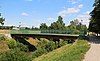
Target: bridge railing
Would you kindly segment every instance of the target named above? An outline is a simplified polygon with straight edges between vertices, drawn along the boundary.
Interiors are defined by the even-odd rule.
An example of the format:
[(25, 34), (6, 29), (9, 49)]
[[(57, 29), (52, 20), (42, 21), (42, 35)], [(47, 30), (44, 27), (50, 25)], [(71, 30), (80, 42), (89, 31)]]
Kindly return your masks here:
[(74, 30), (12, 30), (11, 29), (10, 34), (36, 34), (43, 33), (47, 33), (60, 34), (74, 34)]
[(30, 34), (41, 33), (41, 31), (39, 30), (12, 30), (11, 29), (10, 34)]
[(70, 34), (74, 31), (72, 30), (12, 30), (11, 29), (10, 34), (30, 34), (43, 33), (48, 33), (61, 34)]
[(70, 30), (41, 30), (41, 33), (51, 33), (62, 34), (72, 34), (70, 33), (74, 31)]

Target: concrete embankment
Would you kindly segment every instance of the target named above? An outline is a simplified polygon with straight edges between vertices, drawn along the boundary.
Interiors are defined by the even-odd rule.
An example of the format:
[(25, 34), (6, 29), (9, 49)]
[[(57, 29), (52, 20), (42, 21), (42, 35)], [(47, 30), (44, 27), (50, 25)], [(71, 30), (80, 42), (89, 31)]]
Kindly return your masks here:
[(4, 34), (4, 36), (11, 39), (11, 37), (12, 39), (11, 34)]

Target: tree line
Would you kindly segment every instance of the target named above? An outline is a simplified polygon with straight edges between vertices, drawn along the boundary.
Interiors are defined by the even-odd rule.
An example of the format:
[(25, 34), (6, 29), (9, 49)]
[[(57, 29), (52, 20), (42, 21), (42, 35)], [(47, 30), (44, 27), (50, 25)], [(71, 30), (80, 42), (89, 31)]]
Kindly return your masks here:
[[(58, 20), (55, 22), (51, 23), (51, 25), (49, 26), (45, 23), (41, 23), (40, 28), (42, 30), (57, 30), (64, 31), (62, 30), (69, 31), (70, 31), (70, 33), (75, 34), (79, 34), (81, 30), (82, 31), (87, 32), (87, 28), (85, 24), (84, 26), (81, 22), (80, 23), (78, 19), (76, 19), (72, 21), (70, 21), (70, 25), (66, 26), (64, 22), (63, 23), (63, 18), (60, 16), (58, 16)], [(72, 31), (73, 32), (71, 32), (71, 31)]]

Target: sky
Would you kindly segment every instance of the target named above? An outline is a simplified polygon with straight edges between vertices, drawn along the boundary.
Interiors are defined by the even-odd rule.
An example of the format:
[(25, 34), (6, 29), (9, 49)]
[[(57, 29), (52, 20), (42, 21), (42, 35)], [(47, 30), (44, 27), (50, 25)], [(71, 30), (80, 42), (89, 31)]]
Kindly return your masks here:
[(62, 16), (63, 18), (63, 20), (66, 25), (66, 26), (70, 24), (70, 20), (71, 21), (75, 19), (79, 19), (79, 21), (83, 20), (82, 23), (87, 25), (88, 26), (90, 16), (89, 13), (93, 10), (93, 6), (94, 0), (1, 0), (0, 3), (0, 11), (2, 14), (1, 18), (2, 17), (3, 17), (7, 20), (4, 22), (6, 26), (7, 25), (13, 26), (11, 25), (20, 26), (18, 25), (33, 27), (31, 26), (38, 27), (39, 27), (41, 23), (47, 23), (45, 24), (49, 25), (53, 22), (57, 21), (58, 16)]

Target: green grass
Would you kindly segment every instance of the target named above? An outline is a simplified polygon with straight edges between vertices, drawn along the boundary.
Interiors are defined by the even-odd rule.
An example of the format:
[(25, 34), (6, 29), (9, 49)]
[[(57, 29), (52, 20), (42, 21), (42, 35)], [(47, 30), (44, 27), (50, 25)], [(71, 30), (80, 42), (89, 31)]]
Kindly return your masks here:
[(71, 45), (66, 45), (49, 53), (47, 54), (45, 54), (33, 60), (34, 61), (82, 61), (83, 57), (84, 59), (84, 54), (89, 50), (90, 46), (87, 41), (81, 40), (77, 41), (73, 44)]

